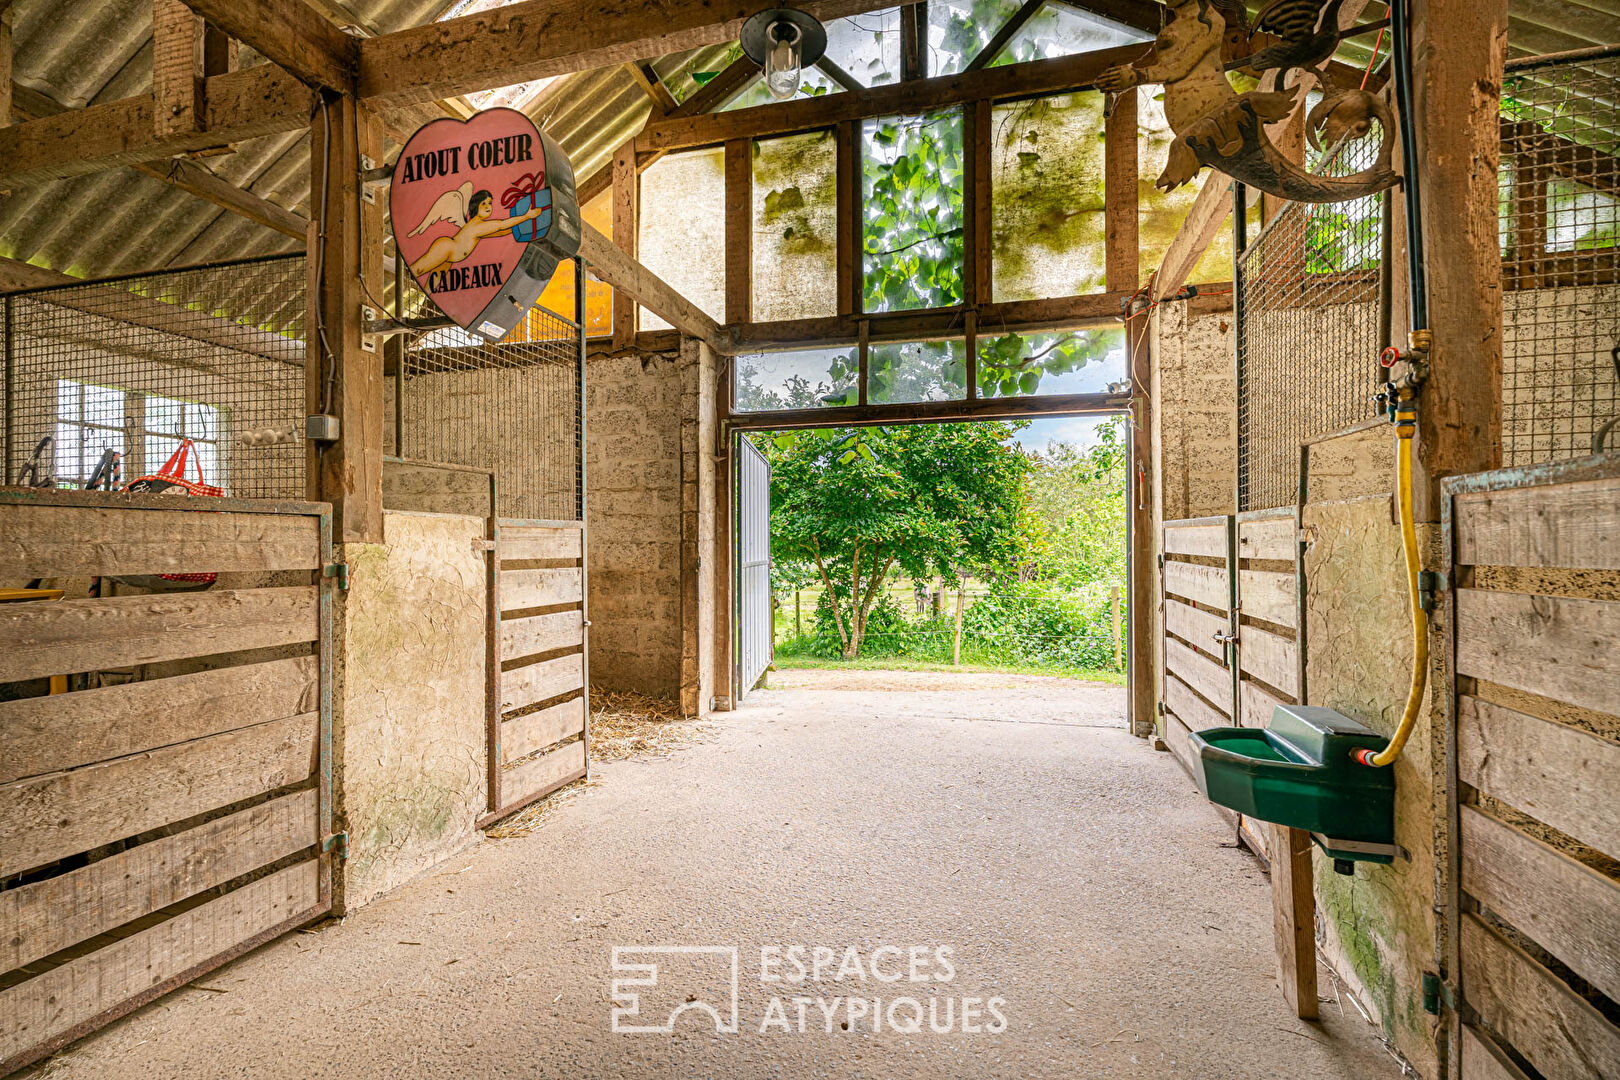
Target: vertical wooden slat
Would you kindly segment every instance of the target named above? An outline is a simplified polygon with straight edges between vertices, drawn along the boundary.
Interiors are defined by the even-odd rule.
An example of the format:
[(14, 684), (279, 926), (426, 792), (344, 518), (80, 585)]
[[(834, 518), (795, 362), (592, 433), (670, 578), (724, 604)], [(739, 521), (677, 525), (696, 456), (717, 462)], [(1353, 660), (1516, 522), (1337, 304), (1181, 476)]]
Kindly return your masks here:
[(971, 225), (969, 255), (972, 267), (973, 290), (966, 297), (969, 306), (977, 306), (994, 301), (994, 290), (992, 240), (993, 208), (993, 171), (991, 166), (993, 137), (992, 113), (993, 107), (991, 101), (979, 101), (972, 106), (967, 117), (972, 126), (970, 145), (969, 175), (974, 179), (971, 189)]
[(1272, 824), (1269, 847), (1273, 895), (1275, 945), (1277, 950), (1279, 984), (1289, 1005), (1301, 1019), (1315, 1019), (1318, 1015), (1314, 922), (1313, 871), (1311, 857), (1312, 843), (1309, 832)]
[(860, 161), (857, 138), (857, 121), (842, 121), (836, 129), (836, 279), (838, 314), (847, 316), (860, 311), (861, 278), (860, 241), (862, 229), (862, 199), (860, 185)]
[(1133, 291), (1139, 282), (1138, 130), (1139, 110), (1137, 90), (1133, 89), (1111, 98), (1105, 124), (1106, 288), (1111, 292)]
[(908, 81), (927, 78), (927, 49), (928, 7), (926, 2), (903, 6), (900, 11), (900, 33), (902, 80)]
[(725, 322), (742, 323), (751, 321), (752, 281), (752, 140), (732, 140), (725, 145)]
[[(639, 214), (639, 187), (634, 140), (630, 139), (620, 146), (615, 153), (612, 164), (612, 238), (615, 245), (633, 259), (638, 258)], [(633, 346), (637, 325), (637, 302), (623, 291), (615, 291), (613, 306), (613, 348), (617, 350)]]
[(201, 130), (204, 117), (201, 71), (201, 44), (202, 22), (182, 0), (153, 0), (153, 119), (156, 137), (163, 138), (177, 134)]

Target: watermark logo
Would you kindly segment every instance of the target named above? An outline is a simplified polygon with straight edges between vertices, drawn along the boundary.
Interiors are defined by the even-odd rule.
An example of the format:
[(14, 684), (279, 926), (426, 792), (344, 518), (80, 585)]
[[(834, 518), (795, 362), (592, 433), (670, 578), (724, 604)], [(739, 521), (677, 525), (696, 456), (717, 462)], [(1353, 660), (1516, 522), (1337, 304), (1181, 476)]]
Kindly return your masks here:
[[(751, 1024), (759, 1034), (866, 1031), (873, 1033), (995, 1035), (1008, 1029), (1005, 998), (953, 994), (957, 970), (951, 945), (881, 945), (868, 953), (852, 946), (778, 944), (763, 946), (758, 953), (757, 979), (763, 1003)], [(741, 1030), (739, 949), (734, 946), (615, 946), (612, 951), (612, 1030), (620, 1034), (672, 1033), (681, 1015), (688, 1010), (708, 1013), (719, 1033), (736, 1034)]]
[(615, 946), (612, 950), (612, 1032), (630, 1034), (672, 1033), (681, 1014), (689, 1011), (708, 1013), (718, 1033), (735, 1034), (739, 1031), (739, 949), (734, 946)]

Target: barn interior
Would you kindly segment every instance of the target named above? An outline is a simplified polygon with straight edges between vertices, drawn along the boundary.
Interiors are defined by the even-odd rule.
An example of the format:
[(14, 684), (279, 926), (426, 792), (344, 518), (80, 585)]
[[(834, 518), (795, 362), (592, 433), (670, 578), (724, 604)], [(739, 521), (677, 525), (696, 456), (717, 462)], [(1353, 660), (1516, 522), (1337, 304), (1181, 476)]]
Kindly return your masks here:
[[(1463, 1080), (1620, 1076), (1620, 6), (1598, 0), (814, 0), (803, 11), (668, 0), (0, 0), (0, 1075), (1420, 1076)], [(965, 691), (962, 715), (834, 717), (823, 699), (762, 705), (771, 658), (769, 473), (749, 439), (764, 431), (1125, 415), (1130, 436), (1126, 690), (1105, 734), (1034, 726), (1034, 713), (992, 685)], [(421, 131), (515, 114), (559, 154), (543, 273), (497, 325), (452, 314), (393, 214), (408, 149)], [(848, 1011), (776, 1029), (761, 990), (772, 946), (953, 947), (978, 997), (967, 998), (944, 1034)], [(730, 1023), (700, 964), (664, 1028), (627, 1025), (620, 949), (732, 947)], [(633, 692), (705, 723), (708, 741), (657, 762), (597, 762), (591, 695)], [(966, 1001), (999, 1000), (1007, 1016), (970, 1030)], [(539, 209), (532, 182), (496, 213)]]

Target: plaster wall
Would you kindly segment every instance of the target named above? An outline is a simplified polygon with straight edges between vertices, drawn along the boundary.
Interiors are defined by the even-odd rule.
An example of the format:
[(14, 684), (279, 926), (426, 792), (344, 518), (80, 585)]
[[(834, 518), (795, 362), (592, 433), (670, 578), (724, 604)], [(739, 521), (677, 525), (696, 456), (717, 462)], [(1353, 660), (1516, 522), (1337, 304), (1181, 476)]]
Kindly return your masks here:
[(486, 810), (485, 650), (486, 556), (473, 548), (487, 528), (482, 517), (390, 511), (384, 512), (384, 544), (345, 544), (341, 556), (349, 565), (349, 589), (339, 596), (339, 674), (334, 693), (334, 786), (341, 829), (348, 831), (349, 858), (339, 863), (338, 898), (344, 910), (360, 906), (474, 842), (474, 821)]
[(1193, 316), (1185, 304), (1164, 304), (1153, 315), (1154, 439), (1162, 521), (1235, 513), (1237, 434), (1237, 406), (1232, 353), (1232, 321), (1230, 312)]

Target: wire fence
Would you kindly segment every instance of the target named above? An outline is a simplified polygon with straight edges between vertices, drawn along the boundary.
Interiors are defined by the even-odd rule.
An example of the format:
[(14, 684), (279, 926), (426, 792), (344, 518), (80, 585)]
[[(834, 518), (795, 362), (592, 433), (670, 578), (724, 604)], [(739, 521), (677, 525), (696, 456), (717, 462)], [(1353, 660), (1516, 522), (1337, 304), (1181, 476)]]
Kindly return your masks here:
[[(391, 429), (386, 434), (396, 455), (407, 458), (495, 470), (501, 516), (553, 520), (578, 520), (582, 513), (583, 485), (581, 449), (581, 331), (573, 321), (536, 306), (502, 344), (491, 344), (454, 326), (412, 336), (391, 382)], [(436, 313), (426, 295), (409, 282), (406, 287), (406, 316)]]
[[(1237, 285), (1238, 461), (1239, 511), (1266, 509), (1292, 504), (1297, 497), (1300, 444), (1305, 440), (1351, 426), (1374, 415), (1379, 379), (1379, 284), (1382, 219), (1386, 193), (1337, 204), (1287, 203), (1242, 253)], [(1370, 132), (1311, 160), (1313, 172), (1344, 177), (1372, 165), (1381, 135), (1376, 123)]]
[(240, 498), (302, 499), (305, 495), (305, 452), (303, 443), (305, 262), (302, 256), (285, 256), (140, 275), (13, 294), (4, 304), (5, 482), (60, 487), (121, 486), (159, 471), (186, 439), (192, 441), (184, 475)]
[(1513, 61), (1504, 80), (1501, 115), (1502, 159), (1499, 175), (1500, 241), (1503, 258), (1503, 464), (1513, 466), (1595, 453), (1595, 436), (1620, 413), (1620, 177), (1620, 56), (1574, 61)]

